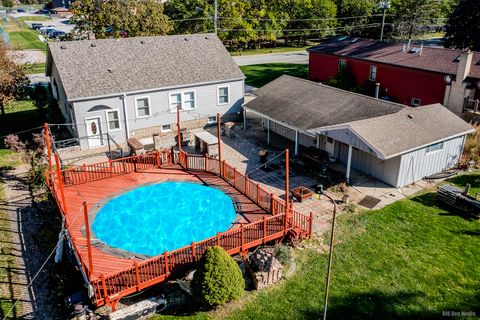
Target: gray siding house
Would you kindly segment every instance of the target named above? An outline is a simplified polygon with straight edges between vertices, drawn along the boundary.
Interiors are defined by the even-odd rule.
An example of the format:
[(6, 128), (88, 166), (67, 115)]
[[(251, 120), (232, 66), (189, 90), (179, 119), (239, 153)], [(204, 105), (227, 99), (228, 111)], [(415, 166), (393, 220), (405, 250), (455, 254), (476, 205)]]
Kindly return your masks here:
[(256, 98), (244, 105), (244, 110), (262, 117), (262, 123), (265, 128), (295, 142), (295, 154), (300, 155), (300, 147), (315, 147), (325, 151), (338, 162), (345, 166), (346, 180), (350, 180), (350, 170), (354, 169), (377, 178), (397, 188), (405, 186), (431, 175), (456, 166), (462, 154), (466, 135), (474, 130), (470, 125), (440, 104), (436, 104), (414, 108), (338, 89), (310, 81), (287, 76), (283, 76), (255, 91)]
[(166, 36), (60, 42), (49, 43), (47, 57), (47, 74), (51, 79), (53, 94), (58, 99), (60, 108), (67, 123), (71, 123), (71, 132), (78, 140), (82, 149), (100, 148), (105, 146), (109, 137), (119, 144), (131, 137), (142, 138), (151, 138), (153, 134), (172, 136), (176, 127), (177, 106), (181, 109), (182, 127), (188, 129), (199, 128), (215, 122), (217, 113), (225, 120), (239, 117), (244, 99), (244, 76), (218, 38), (213, 34)]

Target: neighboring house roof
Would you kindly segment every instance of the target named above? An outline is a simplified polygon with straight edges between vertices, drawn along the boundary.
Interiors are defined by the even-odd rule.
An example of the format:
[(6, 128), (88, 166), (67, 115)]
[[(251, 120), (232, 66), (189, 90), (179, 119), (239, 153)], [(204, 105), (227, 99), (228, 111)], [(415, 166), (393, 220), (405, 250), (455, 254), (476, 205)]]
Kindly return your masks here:
[(56, 67), (68, 100), (83, 98), (98, 97), (124, 93), (173, 87), (178, 87), (195, 84), (220, 82), (228, 80), (245, 78), (220, 40), (213, 34), (198, 34), (192, 35), (161, 36), (60, 42), (52, 42), (48, 43), (47, 75), (50, 75), (53, 63)]
[[(418, 44), (415, 47), (417, 52), (404, 51), (404, 44), (380, 42), (375, 40), (347, 37), (344, 36), (331, 38), (319, 45), (309, 48), (308, 51), (324, 53), (376, 62), (417, 69), (454, 75), (457, 73), (459, 56), (464, 52), (461, 50), (423, 46), (422, 52), (420, 56)], [(469, 76), (473, 78), (480, 78), (480, 52), (474, 52), (473, 59), (470, 71)], [(411, 45), (410, 49), (414, 48)]]
[(57, 7), (52, 9), (51, 10), (51, 11), (56, 12), (70, 12), (67, 8), (61, 7)]
[(321, 84), (287, 75), (284, 75), (255, 91), (256, 98), (245, 105), (248, 110), (260, 113), (280, 122), (297, 129), (306, 130), (326, 126), (330, 126), (395, 113), (402, 109), (403, 105), (382, 100), (342, 90)]
[(339, 126), (336, 128), (323, 128), (315, 130), (317, 132), (323, 132), (347, 127), (356, 135), (376, 152), (381, 158), (386, 159), (457, 136), (461, 136), (475, 130), (470, 125), (440, 104), (434, 104), (415, 108), (407, 107), (394, 114), (348, 123), (343, 126)]

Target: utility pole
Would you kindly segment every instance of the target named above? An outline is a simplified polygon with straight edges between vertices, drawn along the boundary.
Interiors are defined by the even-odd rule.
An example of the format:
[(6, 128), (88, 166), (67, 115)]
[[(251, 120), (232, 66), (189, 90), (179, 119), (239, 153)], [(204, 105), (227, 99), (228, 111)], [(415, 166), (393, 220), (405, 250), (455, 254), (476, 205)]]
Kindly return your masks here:
[(390, 5), (389, 0), (383, 0), (380, 4), (380, 8), (383, 9), (382, 21), (381, 28), (381, 32), (380, 39), (381, 43), (383, 41), (384, 29), (386, 13), (386, 10), (390, 8)]
[(218, 0), (215, 0), (214, 5), (214, 32), (217, 36), (218, 34)]

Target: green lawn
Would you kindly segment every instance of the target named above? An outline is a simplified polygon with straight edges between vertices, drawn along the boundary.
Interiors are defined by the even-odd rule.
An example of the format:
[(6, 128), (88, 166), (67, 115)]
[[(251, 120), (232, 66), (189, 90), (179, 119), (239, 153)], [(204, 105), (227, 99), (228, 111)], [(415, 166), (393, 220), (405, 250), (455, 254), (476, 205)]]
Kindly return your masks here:
[[(437, 205), (434, 192), (425, 192), (410, 198), (399, 201), (380, 210), (340, 216), (338, 221), (331, 282), (328, 319), (432, 319), (442, 318), (442, 311), (473, 311), (480, 316), (480, 222), (466, 219), (453, 209)], [(238, 308), (229, 307), (208, 313), (202, 313), (191, 316), (198, 318), (211, 317), (225, 319), (319, 319), (322, 315), (327, 256), (311, 249), (297, 250), (297, 271), (293, 277), (274, 287), (257, 293), (248, 293)], [(462, 184), (466, 181), (472, 184), (472, 188), (480, 188), (480, 174), (461, 175)], [(453, 178), (454, 183), (460, 178)]]
[(249, 85), (256, 87), (260, 87), (270, 82), (284, 74), (307, 79), (308, 75), (308, 65), (304, 64), (278, 63), (271, 63), (269, 64), (261, 64), (257, 65), (241, 66), (240, 68), (247, 78), (245, 82)]
[(4, 28), (7, 33), (9, 37), (9, 43), (11, 47), (15, 50), (24, 50), (37, 49), (41, 50), (46, 51), (46, 44), (41, 42), (39, 39), (39, 34), (36, 32), (28, 28), (26, 25), (20, 26), (16, 24), (11, 20), (7, 25), (2, 21), (0, 23), (0, 27)]
[(40, 63), (36, 64), (32, 64), (28, 65), (27, 74), (45, 74), (45, 63)]
[[(14, 101), (7, 104), (5, 108), (6, 112), (6, 119), (4, 120), (0, 119), (0, 136), (2, 136), (11, 133), (29, 129), (35, 127), (41, 126), (45, 122), (46, 118), (46, 114), (45, 110), (40, 110), (35, 107), (32, 101), (28, 100), (22, 100), (18, 101)], [(0, 141), (0, 145), (2, 145), (4, 141)], [(31, 133), (27, 133), (29, 137)]]
[(258, 54), (280, 53), (291, 52), (304, 51), (310, 46), (304, 46), (302, 47), (288, 47), (266, 48), (256, 49), (241, 51), (232, 51), (229, 53), (233, 56), (255, 55)]
[[(15, 267), (15, 256), (12, 255), (12, 238), (10, 232), (10, 223), (8, 217), (8, 213), (0, 208), (0, 315), (3, 319), (13, 306), (14, 295), (19, 293), (17, 289), (13, 284), (16, 282)], [(9, 150), (0, 149), (0, 176), (5, 172), (11, 170), (20, 163), (20, 161), (17, 154)], [(5, 201), (5, 195), (1, 180), (0, 182), (0, 205)], [(16, 318), (17, 314), (17, 310), (21, 310), (21, 303), (19, 303), (10, 315), (9, 319), (12, 317)]]

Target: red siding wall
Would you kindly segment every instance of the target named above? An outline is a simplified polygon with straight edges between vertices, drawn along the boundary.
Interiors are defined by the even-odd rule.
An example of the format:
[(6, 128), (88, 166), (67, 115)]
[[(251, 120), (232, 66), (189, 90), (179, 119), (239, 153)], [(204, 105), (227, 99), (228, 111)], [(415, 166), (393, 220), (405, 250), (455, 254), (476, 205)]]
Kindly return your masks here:
[[(411, 99), (416, 98), (421, 99), (421, 104), (426, 105), (434, 103), (443, 103), (445, 88), (444, 76), (442, 74), (399, 67), (355, 59), (341, 57), (347, 61), (347, 68), (349, 68), (355, 77), (358, 85), (363, 85), (368, 79), (371, 65), (377, 66), (377, 74), (376, 81), (371, 81), (380, 83), (381, 87), (380, 96), (385, 95), (385, 89), (388, 89), (388, 95), (393, 97), (395, 101), (407, 105), (411, 105)], [(309, 78), (314, 81), (319, 81), (323, 82), (337, 75), (339, 56), (310, 52), (309, 69)]]

